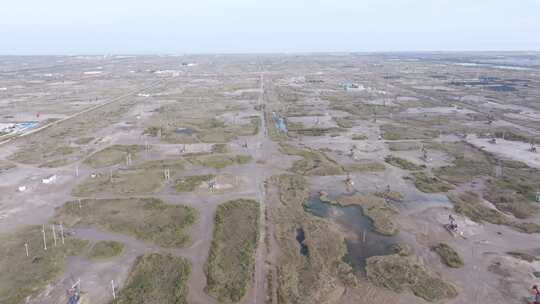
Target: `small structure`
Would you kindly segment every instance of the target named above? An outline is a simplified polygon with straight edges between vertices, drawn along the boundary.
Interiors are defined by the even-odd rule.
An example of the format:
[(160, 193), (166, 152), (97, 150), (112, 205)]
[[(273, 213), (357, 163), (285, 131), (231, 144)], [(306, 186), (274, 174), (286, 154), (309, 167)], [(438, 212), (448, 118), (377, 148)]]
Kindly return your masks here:
[(422, 154), (421, 159), (426, 162), (429, 162), (430, 159), (429, 159), (427, 150), (423, 144), (421, 150)]
[(345, 91), (351, 90), (354, 89), (359, 89), (360, 87), (359, 85), (355, 83), (348, 82), (344, 84), (343, 83), (343, 87)]
[(25, 185), (22, 185), (18, 187), (18, 191), (21, 192), (23, 192), (27, 190), (27, 189)]
[(80, 289), (80, 278), (74, 285), (66, 291), (66, 292), (68, 299), (68, 304), (79, 304), (80, 302), (81, 297), (80, 294), (81, 294)]
[(52, 175), (46, 178), (42, 179), (42, 183), (45, 184), (52, 184), (56, 182), (57, 178), (57, 176), (56, 175)]
[(350, 176), (350, 172), (349, 174), (348, 172), (347, 177), (344, 182), (345, 182), (346, 187), (348, 192), (352, 191), (352, 190), (354, 186), (354, 182)]

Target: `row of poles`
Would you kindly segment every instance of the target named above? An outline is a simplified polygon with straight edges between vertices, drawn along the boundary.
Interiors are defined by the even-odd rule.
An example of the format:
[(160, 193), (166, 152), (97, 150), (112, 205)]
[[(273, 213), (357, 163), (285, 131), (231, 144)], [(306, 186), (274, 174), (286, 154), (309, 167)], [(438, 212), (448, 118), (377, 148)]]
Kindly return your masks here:
[[(45, 225), (42, 225), (42, 231), (41, 229), (43, 240), (43, 248), (46, 252), (48, 250), (47, 245), (46, 232)], [(61, 223), (57, 226), (59, 226), (60, 236), (60, 238), (62, 245), (65, 245), (65, 239), (64, 232), (63, 223)], [(57, 240), (58, 240), (56, 232), (56, 224), (52, 224), (51, 229), (53, 237), (54, 246), (56, 247), (57, 245)], [(116, 299), (116, 287), (114, 281), (115, 280), (111, 280), (111, 287), (112, 295), (113, 299)], [(28, 242), (24, 242), (26, 243), (24, 244), (26, 256), (29, 257), (29, 247)], [(75, 284), (80, 286), (80, 277), (78, 281), (78, 282)], [(81, 207), (80, 203), (80, 199), (79, 202), (79, 208)]]
[[(46, 252), (48, 250), (47, 245), (46, 234), (45, 225), (42, 225), (42, 231), (41, 229), (43, 240), (43, 248)], [(51, 228), (53, 238), (54, 245), (56, 248), (57, 244), (57, 240), (56, 225), (52, 223)], [(58, 226), (59, 226), (61, 243), (64, 245), (65, 241), (63, 225), (61, 222)], [(26, 256), (29, 257), (29, 247), (28, 242), (25, 242), (24, 246), (25, 248)]]

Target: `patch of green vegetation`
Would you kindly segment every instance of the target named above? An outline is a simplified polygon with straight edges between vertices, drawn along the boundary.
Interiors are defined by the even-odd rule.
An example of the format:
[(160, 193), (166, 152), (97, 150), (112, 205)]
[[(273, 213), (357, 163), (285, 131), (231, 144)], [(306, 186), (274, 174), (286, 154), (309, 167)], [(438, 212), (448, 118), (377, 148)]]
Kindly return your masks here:
[(178, 192), (189, 192), (193, 191), (203, 183), (209, 181), (215, 177), (215, 175), (201, 175), (197, 176), (189, 176), (181, 177), (175, 181), (175, 190)]
[(165, 182), (164, 173), (160, 170), (151, 170), (140, 169), (136, 170), (120, 170), (114, 171), (111, 179), (110, 174), (97, 174), (94, 178), (88, 177), (71, 191), (74, 196), (87, 197), (102, 193), (125, 194), (151, 194), (156, 192), (161, 189)]
[(149, 161), (133, 166), (129, 169), (120, 169), (112, 172), (112, 180), (110, 173), (98, 173), (95, 177), (89, 176), (81, 183), (76, 186), (72, 191), (73, 196), (87, 197), (102, 193), (125, 194), (150, 194), (159, 191), (165, 183), (164, 169), (168, 169), (170, 173), (171, 177), (175, 176), (178, 172), (184, 169), (186, 163), (182, 160), (171, 159)]
[(403, 256), (398, 254), (393, 255), (377, 256), (368, 258), (366, 267), (368, 279), (377, 286), (384, 287), (396, 292), (401, 292), (406, 289), (408, 289), (417, 296), (431, 302), (457, 297), (458, 293), (454, 286), (431, 274), (419, 263), (412, 257)]
[(278, 142), (287, 139), (287, 135), (279, 131), (275, 124), (275, 122), (272, 116), (272, 113), (268, 111), (265, 111), (264, 115), (265, 115), (266, 124), (268, 132), (268, 134), (271, 140), (274, 141)]
[(9, 156), (9, 160), (25, 164), (37, 165), (50, 168), (63, 166), (77, 159), (77, 153), (81, 151), (81, 149), (77, 147), (73, 147), (66, 145), (61, 145), (51, 140), (50, 142), (40, 143), (34, 143), (20, 150)]
[(224, 203), (218, 206), (215, 217), (215, 224), (212, 244), (207, 264), (207, 287), (209, 294), (217, 298), (220, 302), (229, 303), (235, 303), (241, 300), (246, 293), (254, 271), (255, 253), (259, 236), (258, 230), (259, 218), (259, 203), (253, 200), (241, 199)]
[(136, 157), (137, 153), (143, 149), (143, 146), (137, 145), (113, 145), (97, 152), (91, 155), (83, 161), (84, 163), (93, 168), (102, 168), (107, 167), (125, 162), (128, 154), (131, 154), (133, 159)]
[(420, 145), (416, 142), (412, 142), (406, 141), (404, 142), (387, 142), (388, 146), (391, 151), (407, 151), (420, 150)]
[(537, 278), (540, 278), (540, 272), (535, 271), (534, 273), (533, 271), (533, 275)]
[(348, 117), (334, 117), (334, 119), (339, 127), (342, 128), (351, 128), (354, 126), (355, 118), (350, 116), (346, 116)]
[(94, 137), (81, 137), (74, 141), (75, 144), (80, 145), (85, 145), (89, 143), (93, 140), (94, 140)]
[[(276, 229), (276, 237), (280, 250), (280, 257), (278, 261), (278, 298), (280, 303), (336, 303), (344, 291), (344, 286), (353, 286), (357, 283), (357, 279), (352, 268), (343, 259), (347, 252), (343, 234), (334, 226), (322, 219), (305, 212), (304, 205), (309, 195), (309, 187), (305, 178), (298, 175), (285, 174), (277, 176), (273, 176), (268, 182), (269, 191), (278, 191), (280, 203), (274, 211), (272, 216)], [(306, 247), (307, 253), (303, 254), (296, 238), (299, 229), (303, 229), (305, 238), (303, 243)]]
[[(477, 149), (466, 143), (430, 143), (432, 148), (443, 150), (456, 158), (452, 165), (439, 168), (433, 170), (434, 174), (444, 180), (457, 184), (468, 182), (477, 177), (485, 176), (489, 176), (486, 189), (483, 196), (497, 207), (496, 208), (502, 211), (511, 213), (518, 218), (526, 218), (534, 214), (538, 211), (538, 207), (532, 203), (535, 199), (537, 186), (540, 182), (540, 170), (531, 168), (522, 162), (496, 159), (493, 155)], [(500, 163), (502, 175), (499, 177), (494, 176), (496, 170), (495, 169)]]
[(169, 205), (158, 199), (152, 198), (128, 198), (124, 199), (81, 199), (81, 209), (77, 201), (68, 202), (56, 210), (55, 221), (64, 223), (69, 227), (77, 224), (94, 225), (108, 230), (133, 236), (144, 241), (149, 241), (164, 247), (180, 247), (186, 245), (190, 240), (188, 229), (197, 219), (196, 210), (190, 207), (179, 205)]
[(213, 145), (212, 146), (212, 153), (226, 153), (228, 152), (228, 148), (227, 144), (215, 144)]
[(407, 127), (389, 124), (385, 124), (380, 127), (382, 134), (383, 139), (388, 140), (399, 140), (422, 139), (432, 139), (438, 137), (439, 132), (433, 129), (428, 128), (414, 127)]
[(117, 298), (110, 303), (113, 304), (133, 304), (137, 303), (154, 304), (170, 303), (173, 304), (187, 304), (187, 281), (191, 273), (191, 265), (185, 258), (168, 255), (163, 255), (154, 253), (138, 257), (135, 262), (124, 286), (119, 292)]
[(520, 223), (514, 222), (516, 223), (512, 223), (512, 227), (517, 230), (524, 233), (530, 233), (528, 234), (536, 233), (540, 233), (540, 225), (539, 225), (535, 223), (529, 223), (523, 222), (525, 223)]
[(195, 164), (201, 165), (205, 167), (209, 167), (217, 169), (222, 169), (228, 166), (236, 164), (240, 165), (248, 163), (253, 159), (250, 155), (219, 155), (201, 155), (195, 156), (190, 158), (189, 161)]
[(440, 255), (442, 261), (448, 266), (452, 268), (459, 268), (463, 266), (464, 264), (462, 259), (459, 255), (453, 248), (448, 245), (444, 243), (439, 243), (439, 244), (433, 247), (431, 249)]
[(529, 168), (514, 168), (505, 166), (502, 170), (503, 172), (502, 176), (498, 178), (492, 178), (488, 180), (486, 190), (484, 193), (484, 197), (496, 206), (500, 211), (508, 212), (521, 219), (530, 217), (538, 212), (538, 208), (534, 202), (537, 190), (540, 183), (540, 170)]
[(426, 144), (426, 148), (440, 150), (447, 153), (455, 158), (452, 165), (440, 167), (433, 170), (433, 172), (437, 177), (454, 184), (459, 184), (469, 182), (475, 178), (481, 176), (488, 176), (492, 174), (494, 169), (491, 163), (489, 155), (482, 151), (464, 142), (451, 142), (437, 143), (431, 142)]
[(397, 215), (398, 211), (386, 202), (383, 198), (372, 195), (357, 194), (350, 196), (341, 196), (336, 198), (335, 200), (338, 204), (346, 206), (351, 205), (355, 205), (361, 207), (364, 214), (372, 220), (373, 222), (374, 229), (381, 234), (389, 236), (392, 236), (398, 233), (397, 225), (394, 219)]
[(421, 170), (425, 168), (425, 165), (418, 165), (411, 162), (405, 159), (400, 158), (395, 156), (390, 155), (386, 157), (385, 158), (385, 162), (386, 162), (392, 165), (400, 168), (406, 170), (410, 170), (414, 171)]
[(100, 260), (115, 257), (123, 253), (124, 248), (124, 244), (120, 242), (114, 241), (99, 241), (93, 245), (88, 254), (88, 257), (91, 259)]
[(378, 172), (386, 170), (386, 166), (382, 163), (376, 161), (368, 160), (360, 160), (356, 162), (342, 166), (346, 172)]
[[(81, 255), (88, 247), (88, 241), (81, 240), (72, 238), (68, 235), (65, 236), (65, 242), (63, 245), (58, 239), (56, 247), (54, 246), (53, 235), (48, 225), (45, 225), (46, 232), (47, 250), (45, 251), (43, 245), (42, 226), (30, 226), (17, 231), (12, 234), (4, 234), (0, 235), (0, 241), (2, 245), (0, 249), (0, 296), (0, 302), (6, 304), (15, 304), (24, 303), (27, 297), (36, 295), (49, 284), (55, 281), (64, 271), (66, 264), (67, 257)], [(28, 244), (29, 258), (25, 253), (25, 243)]]
[[(145, 162), (140, 164), (133, 167), (134, 170), (161, 170), (168, 169), (176, 171), (180, 171), (184, 169), (185, 167), (185, 161), (177, 159), (163, 159), (159, 160), (147, 161)], [(173, 173), (172, 171), (171, 174)]]
[(531, 263), (539, 260), (537, 257), (527, 253), (522, 252), (510, 251), (511, 252), (507, 252), (507, 254), (514, 257), (528, 262)]
[(362, 134), (353, 134), (351, 138), (353, 140), (366, 140), (369, 138), (366, 135)]
[(447, 192), (453, 189), (452, 185), (447, 183), (436, 177), (429, 176), (424, 172), (411, 172), (412, 177), (413, 175), (415, 187), (419, 190), (425, 193), (436, 193)]
[(477, 194), (469, 192), (448, 195), (448, 197), (454, 204), (454, 208), (456, 212), (466, 216), (472, 220), (479, 223), (486, 222), (498, 225), (505, 225), (524, 233), (540, 233), (540, 225), (533, 223), (524, 223), (514, 222), (498, 210), (485, 206), (480, 200)]
[(461, 214), (466, 216), (472, 220), (480, 223), (484, 221), (490, 223), (499, 225), (503, 225), (507, 223), (508, 219), (502, 213), (497, 210), (488, 207), (483, 204), (480, 199), (475, 193), (469, 192), (457, 194), (453, 193), (447, 196), (454, 204), (454, 208), (457, 213)]
[(6, 161), (0, 160), (0, 174), (7, 172), (7, 171), (16, 167), (16, 165), (10, 162)]
[(488, 129), (484, 132), (480, 132), (478, 135), (485, 138), (492, 137), (504, 139), (510, 141), (516, 141), (528, 143), (532, 140), (536, 140), (537, 142), (538, 137), (533, 134), (514, 128), (504, 127), (500, 128), (500, 127), (492, 130)]
[(344, 174), (345, 170), (333, 160), (329, 158), (322, 152), (310, 149), (300, 149), (284, 142), (280, 143), (281, 151), (286, 154), (300, 156), (302, 159), (295, 161), (290, 170), (295, 173), (307, 176), (316, 176), (339, 175)]

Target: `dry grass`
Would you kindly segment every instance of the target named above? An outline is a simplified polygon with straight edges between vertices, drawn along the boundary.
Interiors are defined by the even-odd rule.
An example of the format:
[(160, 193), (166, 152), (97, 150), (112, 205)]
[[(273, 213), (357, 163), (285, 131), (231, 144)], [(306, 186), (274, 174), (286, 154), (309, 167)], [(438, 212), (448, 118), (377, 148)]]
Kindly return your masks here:
[(66, 145), (55, 144), (55, 141), (51, 140), (50, 142), (40, 143), (33, 143), (21, 149), (9, 156), (9, 159), (13, 161), (25, 164), (36, 165), (43, 167), (53, 168), (63, 166), (79, 158), (81, 150), (77, 147), (73, 147)]
[(493, 173), (494, 170), (489, 157), (485, 152), (479, 150), (468, 144), (461, 142), (457, 142), (455, 143), (427, 143), (425, 147), (432, 149), (440, 150), (447, 153), (455, 158), (452, 165), (434, 169), (433, 173), (440, 178), (454, 184), (469, 182), (476, 177), (483, 176), (487, 176)]
[(453, 193), (447, 196), (454, 204), (454, 208), (456, 212), (466, 216), (477, 223), (486, 222), (498, 225), (505, 225), (524, 233), (540, 233), (540, 225), (535, 223), (515, 222), (505, 215), (497, 210), (487, 207), (476, 194), (469, 192), (457, 194)]
[(329, 158), (322, 152), (310, 149), (301, 149), (285, 143), (280, 143), (282, 153), (290, 155), (300, 156), (302, 159), (295, 161), (290, 170), (295, 173), (307, 176), (317, 176), (340, 175), (344, 174), (345, 170), (333, 160)]
[(427, 193), (436, 193), (447, 192), (453, 189), (452, 185), (446, 182), (445, 182), (438, 178), (433, 176), (429, 176), (424, 172), (414, 172), (410, 174), (413, 176), (414, 183), (416, 188), (421, 191)]
[(381, 126), (382, 136), (385, 140), (399, 140), (422, 139), (432, 139), (438, 137), (439, 132), (429, 128), (413, 127), (415, 128), (388, 124)]
[[(276, 226), (276, 234), (281, 256), (278, 263), (278, 299), (280, 303), (322, 303), (335, 302), (342, 294), (345, 285), (355, 285), (357, 280), (351, 267), (343, 261), (346, 251), (343, 234), (337, 228), (326, 221), (315, 217), (304, 211), (304, 203), (308, 200), (309, 191), (307, 182), (302, 176), (286, 174), (272, 177), (269, 182), (270, 189), (277, 189), (279, 196), (280, 206), (274, 211), (273, 220)], [(307, 247), (309, 255), (303, 255), (296, 237), (299, 227), (304, 231), (305, 237), (303, 244)]]
[(253, 159), (250, 155), (232, 155), (220, 154), (218, 155), (201, 155), (192, 157), (188, 160), (194, 164), (195, 164), (216, 169), (222, 169), (229, 166), (236, 164), (240, 165), (248, 163)]
[(385, 162), (386, 162), (392, 165), (400, 168), (406, 170), (411, 170), (415, 171), (424, 169), (426, 165), (418, 165), (407, 160), (394, 156), (390, 155), (385, 158)]
[(0, 174), (2, 174), (16, 167), (16, 165), (10, 162), (2, 160), (0, 160)]
[(188, 291), (186, 284), (191, 272), (191, 265), (187, 260), (181, 257), (176, 257), (154, 253), (138, 257), (135, 262), (128, 277), (124, 287), (118, 293), (117, 299), (112, 301), (111, 304), (133, 304), (137, 303), (154, 304), (161, 304), (165, 303), (178, 304), (186, 304)]
[(391, 151), (409, 151), (420, 150), (420, 145), (416, 142), (410, 142), (404, 141), (406, 142), (387, 142), (388, 146)]
[[(443, 150), (456, 158), (452, 165), (439, 168), (434, 170), (435, 175), (454, 184), (458, 184), (468, 182), (477, 177), (486, 176), (490, 177), (487, 184), (487, 188), (484, 194), (485, 198), (495, 205), (499, 210), (511, 213), (518, 218), (526, 218), (536, 213), (538, 209), (533, 203), (540, 179), (540, 171), (536, 169), (530, 168), (525, 164), (520, 162), (496, 159), (493, 155), (477, 149), (465, 143), (430, 143), (433, 148)], [(498, 177), (494, 177), (495, 169), (499, 162), (502, 168), (502, 176)]]
[(352, 140), (366, 140), (369, 138), (366, 135), (362, 134), (353, 134), (351, 137)]
[(430, 273), (412, 257), (395, 254), (394, 255), (378, 256), (368, 258), (366, 267), (368, 279), (376, 285), (387, 288), (396, 292), (401, 292), (408, 289), (417, 296), (431, 302), (456, 297), (458, 293), (455, 287)]
[(354, 163), (344, 165), (343, 168), (346, 172), (380, 172), (386, 170), (386, 166), (382, 163), (376, 161), (368, 160), (360, 160)]
[(83, 182), (79, 184), (71, 191), (74, 196), (85, 197), (90, 197), (95, 195), (104, 193), (137, 195), (144, 194), (151, 194), (156, 192), (161, 189), (165, 182), (163, 172), (158, 170), (118, 170), (114, 172), (113, 171), (112, 182), (109, 174), (97, 174), (96, 178), (87, 177)]
[(341, 205), (347, 206), (350, 205), (355, 205), (361, 207), (364, 214), (372, 220), (375, 230), (381, 234), (391, 236), (397, 234), (399, 230), (398, 231), (397, 225), (394, 220), (398, 213), (398, 211), (388, 204), (383, 198), (372, 195), (357, 194), (350, 196), (340, 196), (334, 200)]
[(539, 260), (536, 256), (526, 253), (522, 252), (510, 251), (511, 252), (507, 252), (507, 254), (514, 257), (528, 262), (531, 263)]
[(99, 241), (92, 246), (88, 255), (89, 259), (101, 260), (110, 258), (115, 257), (123, 253), (124, 248), (124, 244), (120, 242), (114, 241)]
[[(0, 249), (0, 303), (7, 304), (15, 304), (24, 303), (26, 297), (35, 295), (41, 290), (60, 276), (63, 272), (66, 264), (66, 260), (68, 256), (81, 255), (88, 247), (88, 242), (76, 239), (66, 236), (64, 245), (61, 245), (59, 238), (56, 247), (54, 245), (52, 232), (50, 226), (46, 224), (47, 251), (43, 250), (43, 244), (41, 226), (30, 226), (9, 235), (0, 235), (0, 241), (2, 245)], [(28, 244), (30, 256), (26, 257), (24, 243)]]
[(511, 168), (507, 162), (503, 169), (503, 175), (498, 178), (492, 178), (488, 180), (486, 191), (483, 193), (484, 197), (496, 206), (499, 210), (511, 213), (516, 217), (521, 219), (530, 217), (538, 212), (538, 208), (535, 202), (536, 192), (540, 183), (540, 170), (520, 166)]
[[(258, 133), (260, 126), (260, 117), (251, 117), (249, 123), (241, 124), (227, 124), (223, 121), (214, 117), (182, 117), (182, 112), (184, 112), (185, 108), (173, 106), (165, 106), (160, 108), (150, 122), (150, 126), (146, 128), (144, 133), (150, 136), (158, 136), (161, 132), (161, 139), (166, 142), (171, 143), (192, 143), (196, 142), (213, 143), (226, 143), (241, 136), (250, 136)], [(180, 130), (189, 130), (189, 132), (178, 131)]]
[(215, 177), (215, 175), (199, 175), (197, 176), (186, 176), (178, 178), (175, 182), (175, 186), (174, 187), (177, 192), (189, 192), (193, 191), (203, 183), (209, 181)]
[(464, 265), (463, 261), (459, 255), (453, 248), (448, 245), (444, 243), (441, 243), (431, 248), (431, 249), (440, 255), (442, 261), (448, 266), (452, 268), (459, 268), (463, 266)]
[(152, 198), (130, 198), (126, 199), (81, 199), (81, 209), (77, 201), (68, 202), (58, 209), (54, 218), (58, 222), (63, 222), (69, 226), (80, 224), (87, 225), (95, 225), (104, 229), (133, 236), (144, 241), (149, 241), (164, 247), (181, 247), (189, 243), (190, 239), (187, 229), (197, 220), (197, 214), (194, 208), (178, 205), (169, 205), (158, 199)]
[(214, 235), (206, 268), (207, 272), (207, 285), (208, 293), (223, 303), (235, 303), (239, 301), (245, 296), (254, 271), (255, 253), (259, 236), (259, 203), (253, 200), (239, 199), (224, 203), (218, 206), (215, 217)]
[(133, 159), (135, 159), (137, 155), (144, 147), (139, 145), (113, 145), (97, 152), (91, 155), (83, 161), (84, 163), (93, 168), (102, 168), (111, 166), (123, 163), (125, 163), (127, 155), (131, 154)]

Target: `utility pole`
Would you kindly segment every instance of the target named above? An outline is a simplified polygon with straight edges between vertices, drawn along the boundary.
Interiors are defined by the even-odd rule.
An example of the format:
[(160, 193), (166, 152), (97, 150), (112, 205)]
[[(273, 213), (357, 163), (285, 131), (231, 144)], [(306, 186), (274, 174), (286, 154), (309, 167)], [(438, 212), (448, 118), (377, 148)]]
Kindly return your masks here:
[(116, 299), (116, 295), (115, 290), (114, 280), (111, 280), (111, 286), (113, 299)]
[(45, 252), (47, 250), (46, 241), (45, 226), (44, 224), (42, 227), (42, 231), (43, 239), (44, 248)]
[(63, 223), (61, 221), (60, 225), (60, 229), (61, 239), (63, 245), (65, 244), (64, 237), (63, 227)]
[(53, 237), (54, 245), (56, 248), (57, 244), (57, 240), (56, 236), (55, 225), (53, 224), (51, 225), (52, 229)]
[(170, 169), (166, 168), (165, 170), (164, 168), (164, 177), (167, 182), (170, 180)]

